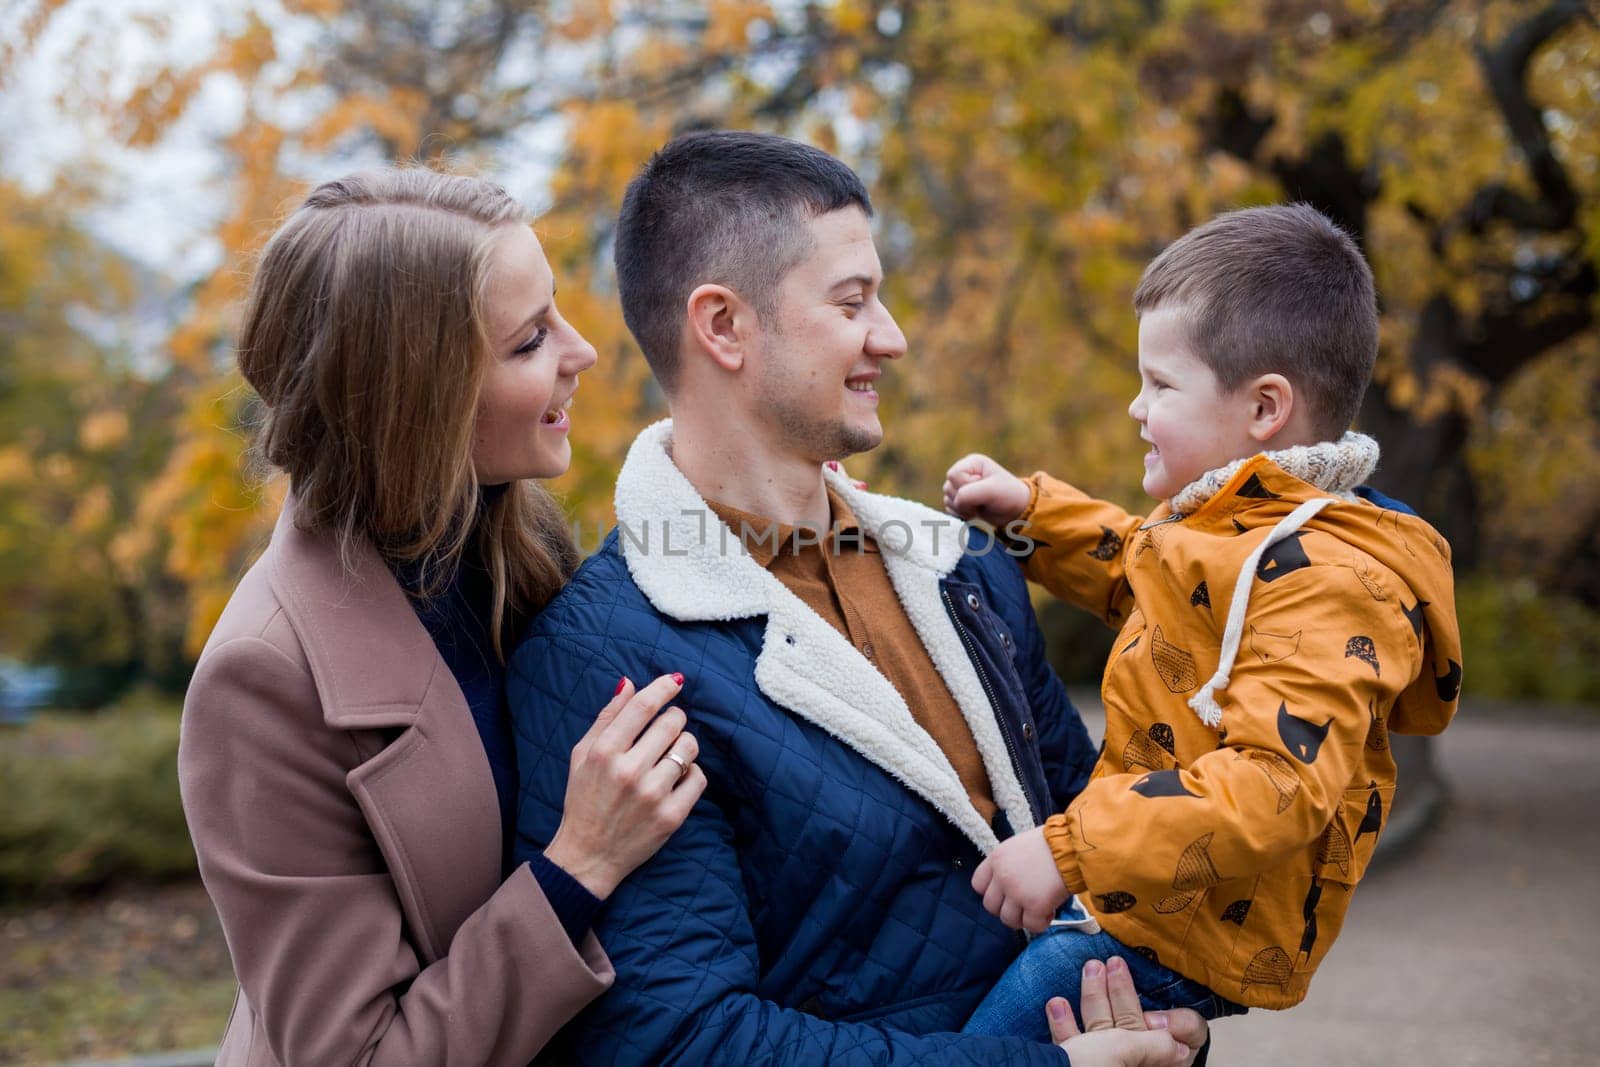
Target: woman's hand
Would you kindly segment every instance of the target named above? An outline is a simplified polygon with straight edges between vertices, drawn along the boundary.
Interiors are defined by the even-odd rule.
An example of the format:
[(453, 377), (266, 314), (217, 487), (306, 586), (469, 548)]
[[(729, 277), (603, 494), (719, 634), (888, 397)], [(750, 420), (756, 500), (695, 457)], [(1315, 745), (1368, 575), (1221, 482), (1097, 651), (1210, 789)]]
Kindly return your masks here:
[(1143, 1013), (1127, 965), (1115, 956), (1106, 964), (1090, 960), (1083, 972), (1080, 997), (1085, 1031), (1080, 1033), (1067, 1000), (1057, 997), (1046, 1004), (1052, 1040), (1068, 1053), (1073, 1067), (1187, 1067), (1205, 1044), (1208, 1030), (1200, 1014), (1188, 1009)]
[(544, 854), (597, 897), (605, 900), (621, 880), (652, 856), (683, 821), (707, 785), (703, 771), (694, 762), (699, 750), (695, 738), (684, 730), (688, 718), (678, 707), (662, 707), (682, 689), (682, 675), (666, 675), (636, 693), (630, 680), (623, 678), (614, 697), (573, 750), (561, 823)]

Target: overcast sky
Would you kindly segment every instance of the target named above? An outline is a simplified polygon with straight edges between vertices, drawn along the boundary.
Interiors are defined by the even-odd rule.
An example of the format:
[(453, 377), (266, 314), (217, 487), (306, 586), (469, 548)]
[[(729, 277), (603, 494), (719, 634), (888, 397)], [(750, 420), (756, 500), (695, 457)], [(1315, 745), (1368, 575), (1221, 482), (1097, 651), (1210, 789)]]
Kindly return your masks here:
[[(206, 232), (222, 207), (220, 160), (209, 144), (237, 122), (239, 100), (220, 79), (159, 147), (137, 151), (117, 147), (105, 120), (89, 107), (93, 99), (126, 95), (144, 71), (174, 57), (202, 57), (209, 54), (227, 9), (243, 6), (214, 0), (70, 0), (50, 23), (34, 48), (0, 82), (0, 170), (34, 190), (46, 187), (57, 172), (99, 172), (110, 203), (83, 220), (91, 231), (120, 251), (184, 282), (214, 267), (220, 253)], [(0, 35), (15, 43), (21, 18), (37, 5), (35, 0), (0, 1)], [(170, 28), (159, 38), (138, 22), (141, 15), (170, 15)]]

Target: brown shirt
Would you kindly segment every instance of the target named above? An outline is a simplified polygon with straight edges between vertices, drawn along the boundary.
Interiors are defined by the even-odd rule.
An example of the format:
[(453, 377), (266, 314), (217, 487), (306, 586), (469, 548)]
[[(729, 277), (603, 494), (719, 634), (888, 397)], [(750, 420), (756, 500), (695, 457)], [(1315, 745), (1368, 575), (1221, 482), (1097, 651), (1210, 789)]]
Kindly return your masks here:
[(709, 500), (710, 509), (741, 539), (749, 555), (848, 640), (897, 688), (915, 721), (931, 736), (954, 768), (976, 810), (991, 824), (997, 811), (989, 778), (969, 726), (906, 614), (893, 587), (874, 538), (864, 530), (844, 500), (828, 488), (833, 530), (827, 533), (792, 527)]

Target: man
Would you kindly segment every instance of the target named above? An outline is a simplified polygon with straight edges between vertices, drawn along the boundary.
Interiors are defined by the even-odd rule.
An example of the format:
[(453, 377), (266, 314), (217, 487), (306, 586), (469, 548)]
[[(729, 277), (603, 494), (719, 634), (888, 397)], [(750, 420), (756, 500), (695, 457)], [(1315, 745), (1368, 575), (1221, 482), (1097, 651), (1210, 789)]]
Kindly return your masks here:
[(628, 188), (615, 249), (624, 315), (668, 398), (673, 418), (644, 430), (631, 449), (615, 488), (618, 528), (535, 623), (512, 662), (509, 688), (523, 789), (517, 829), (526, 847), (549, 839), (559, 820), (570, 750), (621, 680), (677, 672), (709, 788), (683, 828), (608, 901), (596, 930), (617, 971), (617, 988), (570, 1028), (556, 1054), (588, 1063), (1063, 1063), (1050, 1046), (954, 1033), (1019, 950), (1019, 936), (988, 914), (970, 884), (973, 868), (1000, 839), (1034, 826), (1080, 791), (1096, 751), (1050, 668), (1019, 569), (993, 542), (963, 545), (956, 522), (916, 503), (863, 492), (835, 462), (881, 442), (876, 379), (906, 352), (905, 338), (879, 297), (883, 274), (870, 232), (868, 193), (848, 167), (819, 150), (777, 137), (718, 131), (681, 137), (661, 150)]

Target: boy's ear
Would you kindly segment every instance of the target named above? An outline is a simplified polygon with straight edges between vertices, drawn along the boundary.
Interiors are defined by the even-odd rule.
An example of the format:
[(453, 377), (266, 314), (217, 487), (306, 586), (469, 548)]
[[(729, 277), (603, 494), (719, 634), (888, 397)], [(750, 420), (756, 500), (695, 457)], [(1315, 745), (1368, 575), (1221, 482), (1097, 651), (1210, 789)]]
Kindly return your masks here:
[(708, 283), (695, 288), (687, 300), (685, 329), (694, 347), (703, 350), (718, 366), (728, 371), (738, 371), (744, 364), (757, 322), (754, 309), (729, 287)]
[(1295, 397), (1292, 385), (1282, 374), (1270, 373), (1256, 379), (1245, 386), (1248, 409), (1247, 431), (1255, 442), (1266, 444), (1289, 424), (1295, 408)]

